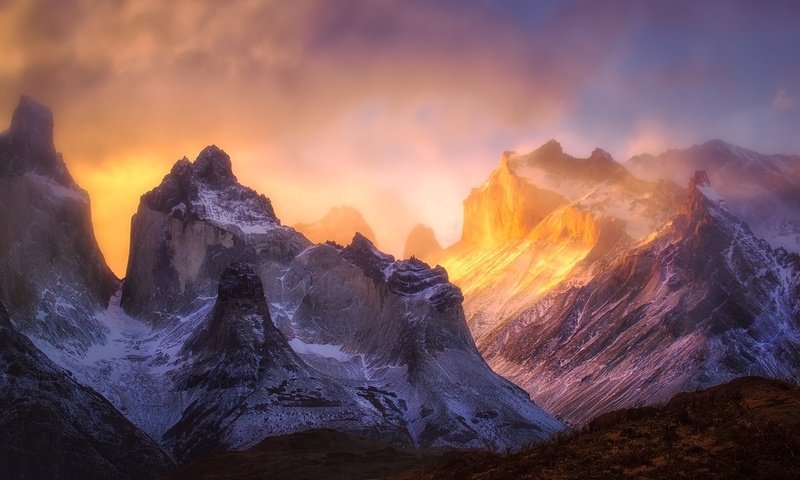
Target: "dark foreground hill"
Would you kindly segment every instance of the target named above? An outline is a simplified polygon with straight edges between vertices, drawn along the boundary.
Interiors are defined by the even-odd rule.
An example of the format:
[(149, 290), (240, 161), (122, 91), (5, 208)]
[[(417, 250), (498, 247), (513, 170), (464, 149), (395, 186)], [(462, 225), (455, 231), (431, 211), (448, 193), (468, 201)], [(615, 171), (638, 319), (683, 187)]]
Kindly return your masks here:
[(757, 377), (744, 377), (720, 386), (697, 392), (679, 394), (664, 406), (621, 410), (602, 415), (591, 422), (585, 430), (514, 455), (505, 457), (486, 453), (453, 454), (432, 465), (397, 476), (396, 480), (455, 479), (598, 479), (602, 478), (661, 479), (800, 479), (800, 387)]
[(392, 478), (396, 480), (457, 479), (603, 479), (608, 478), (655, 479), (788, 479), (800, 477), (800, 387), (757, 377), (744, 377), (720, 386), (692, 393), (679, 394), (664, 406), (621, 410), (605, 414), (592, 421), (586, 428), (516, 454), (506, 456), (482, 452), (443, 452), (393, 448), (379, 442), (358, 440), (332, 431), (314, 431), (267, 439), (249, 450), (211, 455), (187, 465), (170, 479), (333, 478)]
[(169, 480), (263, 479), (280, 480), (326, 479), (331, 480), (361, 478), (383, 478), (418, 467), (438, 458), (442, 452), (434, 450), (419, 450), (411, 448), (398, 448), (384, 442), (359, 439), (330, 429), (322, 429), (297, 433), (279, 437), (270, 437), (248, 450), (239, 452), (232, 451), (205, 456), (176, 472)]

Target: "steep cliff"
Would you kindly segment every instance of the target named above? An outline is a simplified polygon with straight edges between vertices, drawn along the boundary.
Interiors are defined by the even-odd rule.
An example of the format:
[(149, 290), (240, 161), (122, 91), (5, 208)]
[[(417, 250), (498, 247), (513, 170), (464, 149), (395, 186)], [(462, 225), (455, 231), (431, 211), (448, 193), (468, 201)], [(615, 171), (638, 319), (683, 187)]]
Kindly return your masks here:
[(679, 392), (718, 384), (735, 377), (754, 374), (797, 381), (800, 377), (800, 258), (783, 250), (773, 250), (727, 210), (703, 171), (692, 177), (683, 213), (676, 217), (651, 238), (615, 257), (606, 268), (586, 284), (547, 298), (479, 342), (482, 351), (496, 370), (524, 387), (549, 410), (570, 421), (581, 423), (606, 410), (662, 402)]
[(460, 242), (428, 258), (433, 263), (440, 263), (446, 268), (453, 282), (461, 287), (465, 295), (464, 307), (471, 332), (477, 340), (509, 321), (553, 291), (586, 281), (604, 265), (604, 259), (609, 252), (620, 250), (645, 237), (674, 213), (678, 188), (665, 182), (645, 182), (637, 179), (605, 152), (597, 148), (589, 158), (578, 158), (565, 154), (557, 142), (551, 141), (525, 156), (506, 152), (485, 184), (472, 192), (465, 202), (463, 234)]
[(277, 272), (310, 243), (293, 230), (280, 225), (268, 198), (239, 183), (233, 173), (229, 156), (215, 146), (209, 146), (201, 152), (193, 164), (184, 158), (178, 161), (159, 186), (142, 196), (140, 205), (132, 220), (130, 256), (121, 304), (127, 312), (157, 323), (163, 323), (189, 312), (205, 299), (213, 297), (220, 274), (233, 261), (248, 261), (256, 265), (260, 274), (266, 278), (277, 278)]
[(173, 466), (172, 462), (150, 438), (126, 419), (100, 394), (77, 383), (67, 372), (56, 366), (23, 335), (15, 330), (4, 307), (0, 302), (0, 405), (0, 460), (5, 478), (102, 479), (114, 478), (129, 479), (154, 479)]
[(95, 315), (105, 309), (117, 281), (107, 266), (97, 244), (92, 227), (88, 194), (75, 184), (53, 144), (53, 117), (49, 109), (23, 96), (13, 115), (11, 127), (0, 135), (0, 299), (8, 306), (13, 323), (25, 334), (67, 350), (82, 351), (105, 338), (106, 331)]

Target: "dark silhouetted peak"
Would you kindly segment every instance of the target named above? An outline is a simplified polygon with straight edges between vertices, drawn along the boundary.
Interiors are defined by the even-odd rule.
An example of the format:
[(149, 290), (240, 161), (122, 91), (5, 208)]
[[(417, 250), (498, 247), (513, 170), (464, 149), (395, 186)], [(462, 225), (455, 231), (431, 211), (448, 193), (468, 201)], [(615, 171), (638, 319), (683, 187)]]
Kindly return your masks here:
[(218, 296), (210, 317), (206, 321), (208, 326), (199, 329), (187, 343), (185, 349), (195, 353), (203, 351), (214, 354), (231, 355), (242, 349), (251, 350), (260, 348), (265, 339), (264, 329), (268, 327), (274, 329), (269, 312), (261, 280), (251, 265), (243, 263), (234, 263), (227, 267), (221, 276), (218, 288)]
[(212, 145), (205, 148), (198, 156), (194, 164), (195, 173), (198, 178), (209, 184), (218, 184), (222, 185), (237, 181), (232, 171), (232, 165), (229, 155), (215, 145)]
[(696, 187), (711, 186), (710, 180), (705, 170), (697, 170), (694, 174), (690, 180), (689, 185), (689, 189), (696, 189)]
[(52, 111), (47, 107), (35, 101), (27, 96), (23, 95), (20, 99), (19, 103), (13, 114), (10, 132), (18, 139), (27, 141), (31, 147), (50, 151), (54, 151), (53, 142), (53, 129), (54, 125)]
[(363, 270), (367, 276), (375, 280), (385, 281), (384, 269), (395, 260), (393, 256), (380, 252), (370, 240), (360, 233), (356, 233), (353, 238), (350, 244), (342, 250), (343, 257)]
[(559, 156), (563, 154), (563, 149), (560, 143), (553, 139), (551, 139), (533, 152), (538, 155), (547, 156)]
[(600, 148), (595, 148), (591, 154), (589, 160), (595, 161), (614, 162), (613, 158), (610, 153)]
[(218, 301), (228, 301), (232, 299), (247, 299), (256, 302), (264, 301), (264, 294), (263, 285), (261, 280), (254, 270), (251, 265), (244, 263), (234, 263), (226, 268), (221, 277), (218, 289)]
[(13, 114), (10, 128), (0, 136), (0, 175), (21, 175), (29, 172), (49, 177), (62, 185), (71, 187), (75, 185), (60, 155), (56, 151), (53, 142), (53, 116), (50, 109), (27, 96), (22, 96), (18, 105)]

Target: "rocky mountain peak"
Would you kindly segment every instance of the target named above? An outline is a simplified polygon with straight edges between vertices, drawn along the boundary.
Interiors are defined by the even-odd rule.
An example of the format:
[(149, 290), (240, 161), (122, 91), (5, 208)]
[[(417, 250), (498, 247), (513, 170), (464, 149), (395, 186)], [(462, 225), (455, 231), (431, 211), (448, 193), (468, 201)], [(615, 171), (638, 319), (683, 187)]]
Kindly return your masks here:
[(23, 95), (20, 99), (19, 103), (13, 114), (11, 126), (10, 130), (15, 137), (29, 141), (31, 146), (54, 151), (53, 140), (53, 132), (54, 124), (52, 111), (47, 107), (37, 102), (28, 96)]
[(463, 300), (463, 295), (458, 287), (449, 282), (447, 271), (443, 267), (439, 266), (432, 268), (426, 263), (415, 258), (397, 261), (393, 256), (381, 252), (365, 237), (357, 232), (350, 245), (341, 250), (341, 255), (349, 262), (360, 268), (368, 278), (386, 285), (390, 291), (403, 296), (408, 296), (420, 294), (425, 291), (424, 296), (441, 312), (453, 307), (460, 305)]
[(590, 155), (589, 160), (593, 161), (597, 161), (610, 162), (614, 161), (610, 153), (600, 148), (595, 148)]
[(233, 175), (231, 159), (229, 155), (215, 145), (210, 145), (201, 151), (194, 164), (194, 170), (197, 177), (208, 184), (217, 185), (222, 185), (236, 181), (236, 177)]
[(218, 289), (218, 301), (225, 302), (235, 299), (249, 300), (255, 302), (259, 302), (264, 300), (264, 292), (262, 282), (260, 278), (256, 273), (251, 265), (244, 263), (233, 263), (225, 269), (221, 277)]
[(238, 350), (244, 349), (252, 351), (260, 348), (264, 340), (264, 327), (272, 324), (264, 292), (262, 281), (251, 265), (244, 263), (233, 263), (226, 268), (220, 277), (217, 300), (208, 321), (207, 327), (199, 330), (187, 343), (187, 350), (194, 352), (205, 352), (215, 354), (232, 355)]
[(689, 180), (688, 203), (688, 212), (691, 219), (697, 219), (706, 215), (709, 202), (717, 205), (721, 199), (711, 187), (711, 182), (705, 170), (697, 170)]
[(563, 150), (562, 146), (559, 142), (554, 139), (551, 139), (533, 152), (534, 153), (541, 156), (559, 156), (563, 154)]
[(224, 228), (235, 227), (243, 231), (264, 230), (269, 225), (280, 224), (269, 199), (249, 188), (239, 184), (232, 171), (230, 157), (221, 149), (213, 144), (202, 150), (193, 164), (185, 156), (177, 161), (159, 186), (143, 195), (141, 199), (143, 204), (155, 211), (163, 212), (177, 218), (191, 218), (211, 221)]
[(347, 260), (362, 269), (367, 276), (375, 280), (385, 281), (384, 269), (395, 260), (393, 256), (380, 252), (370, 240), (362, 234), (357, 232), (354, 236), (350, 244), (342, 250), (342, 256)]
[(60, 155), (56, 152), (53, 140), (53, 134), (54, 124), (51, 109), (24, 95), (20, 99), (19, 103), (13, 114), (10, 128), (0, 135), (0, 175), (18, 175), (29, 172), (47, 176), (65, 186), (75, 187), (75, 185)]

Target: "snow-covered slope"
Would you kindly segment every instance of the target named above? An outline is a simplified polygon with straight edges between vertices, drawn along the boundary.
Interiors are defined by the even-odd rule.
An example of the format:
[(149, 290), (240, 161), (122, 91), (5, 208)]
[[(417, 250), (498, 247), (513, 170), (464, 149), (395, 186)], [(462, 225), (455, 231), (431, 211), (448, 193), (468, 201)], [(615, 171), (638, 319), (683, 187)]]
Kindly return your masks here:
[(684, 212), (637, 246), (614, 257), (606, 268), (585, 285), (548, 296), (504, 326), (478, 342), (489, 363), (499, 372), (527, 389), (545, 408), (572, 422), (585, 422), (600, 413), (617, 408), (662, 402), (681, 391), (719, 384), (739, 375), (758, 375), (800, 381), (800, 258), (783, 250), (772, 250), (768, 244), (754, 236), (748, 226), (729, 212), (703, 172), (698, 172), (691, 182)]
[(25, 334), (48, 342), (62, 349), (79, 352), (98, 342), (103, 342), (107, 331), (95, 316), (104, 310), (116, 280), (107, 266), (96, 242), (92, 228), (88, 195), (74, 183), (62, 159), (53, 146), (53, 119), (50, 110), (27, 97), (22, 97), (13, 115), (11, 127), (0, 135), (0, 298), (10, 310), (13, 323)]
[(172, 462), (150, 438), (126, 419), (100, 394), (79, 384), (65, 371), (55, 365), (24, 336), (15, 330), (2, 303), (0, 303), (0, 414), (0, 462), (3, 478), (118, 479), (138, 479), (155, 478), (172, 466)]

